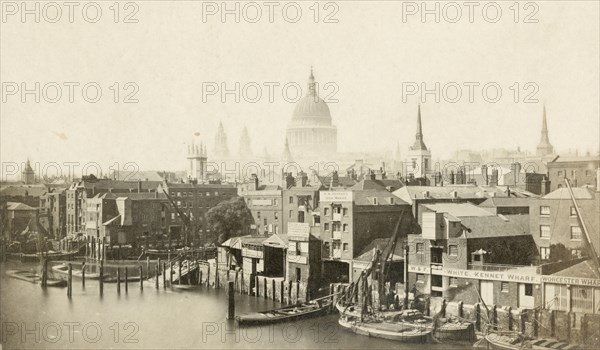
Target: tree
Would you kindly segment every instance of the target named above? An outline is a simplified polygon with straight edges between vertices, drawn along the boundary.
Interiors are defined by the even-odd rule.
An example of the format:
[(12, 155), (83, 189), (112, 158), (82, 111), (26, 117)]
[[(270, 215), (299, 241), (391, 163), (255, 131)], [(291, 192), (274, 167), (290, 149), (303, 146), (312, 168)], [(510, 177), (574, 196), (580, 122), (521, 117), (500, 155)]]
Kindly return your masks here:
[(238, 236), (243, 234), (248, 226), (252, 221), (252, 216), (243, 198), (237, 197), (220, 203), (216, 206), (210, 209), (207, 213), (207, 223), (210, 230), (211, 236), (207, 237), (209, 241), (215, 242), (220, 244), (232, 237)]
[(571, 251), (565, 247), (562, 243), (559, 243), (555, 244), (551, 244), (550, 246), (549, 261), (552, 262), (564, 261), (569, 260), (573, 258), (572, 255)]

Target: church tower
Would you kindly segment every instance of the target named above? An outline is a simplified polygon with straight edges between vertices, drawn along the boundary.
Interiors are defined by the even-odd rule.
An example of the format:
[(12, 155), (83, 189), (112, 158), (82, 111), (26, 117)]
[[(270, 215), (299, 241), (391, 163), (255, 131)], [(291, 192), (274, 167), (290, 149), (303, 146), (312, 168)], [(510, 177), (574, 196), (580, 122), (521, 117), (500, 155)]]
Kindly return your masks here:
[(214, 158), (220, 159), (229, 157), (229, 150), (227, 144), (227, 136), (224, 129), (222, 122), (220, 122), (217, 131), (215, 138), (214, 149)]
[(549, 140), (547, 124), (546, 109), (544, 105), (543, 114), (541, 137), (540, 142), (537, 147), (536, 151), (536, 155), (542, 157), (547, 155), (554, 154), (554, 149)]
[(423, 140), (420, 104), (418, 108), (416, 137), (413, 145), (409, 149), (405, 161), (406, 175), (413, 174), (415, 178), (425, 178), (427, 173), (431, 170), (431, 153), (427, 148)]
[(284, 162), (288, 163), (293, 161), (287, 137), (285, 140), (284, 150), (282, 154), (282, 159)]
[(195, 133), (196, 138), (192, 140), (192, 143), (188, 145), (188, 151), (187, 158), (189, 162), (188, 179), (197, 181), (202, 182), (207, 179), (207, 153), (206, 148), (203, 143), (198, 141), (198, 133)]
[(240, 139), (239, 157), (243, 159), (252, 157), (252, 153), (250, 137), (246, 126), (245, 125)]
[(27, 159), (27, 161), (23, 170), (21, 174), (21, 181), (28, 185), (30, 184), (34, 184), (35, 182), (35, 173), (31, 166), (29, 159)]

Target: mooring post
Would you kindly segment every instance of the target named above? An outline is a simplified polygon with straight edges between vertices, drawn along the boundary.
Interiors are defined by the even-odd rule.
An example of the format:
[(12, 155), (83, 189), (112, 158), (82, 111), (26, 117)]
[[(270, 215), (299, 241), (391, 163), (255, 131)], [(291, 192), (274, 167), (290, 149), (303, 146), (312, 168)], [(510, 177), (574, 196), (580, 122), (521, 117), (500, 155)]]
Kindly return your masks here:
[(267, 277), (263, 278), (263, 296), (265, 299), (268, 298), (268, 293), (267, 280), (266, 278)]
[(276, 286), (275, 279), (272, 279), (272, 300), (276, 300)]
[(127, 266), (123, 269), (125, 269), (125, 292), (128, 293), (128, 268)]
[(86, 269), (85, 260), (82, 264), (82, 269), (81, 267), (82, 273), (82, 287), (85, 287), (85, 267)]
[(255, 296), (258, 297), (260, 296), (259, 289), (260, 289), (259, 278), (258, 276), (255, 276)]
[(43, 262), (42, 275), (42, 280), (41, 285), (44, 289), (47, 285), (47, 281), (48, 267), (48, 260), (46, 257)]
[(156, 278), (155, 279), (155, 288), (158, 289), (159, 289), (159, 284), (160, 272), (159, 263), (157, 263), (155, 271)]
[(181, 285), (182, 281), (182, 262), (183, 261), (179, 260), (178, 265), (178, 284)]
[(101, 259), (100, 263), (99, 278), (99, 290), (101, 296), (103, 293), (103, 287), (104, 273), (104, 269), (103, 262)]
[(68, 284), (67, 289), (67, 293), (68, 297), (71, 297), (72, 295), (72, 265), (70, 262), (68, 265), (68, 277), (67, 282)]
[(150, 258), (148, 255), (146, 258), (146, 274), (149, 276), (151, 276), (150, 271)]
[(121, 270), (120, 267), (117, 267), (117, 293), (120, 293), (121, 289), (120, 287), (121, 285), (121, 278), (120, 280), (121, 274), (120, 275)]
[(140, 279), (140, 290), (143, 291), (143, 284), (144, 280), (143, 275), (143, 269), (141, 265), (138, 267)]
[(163, 262), (162, 270), (163, 274), (163, 289), (166, 289), (167, 285), (166, 272), (166, 263)]
[(235, 318), (235, 296), (234, 294), (235, 290), (234, 288), (235, 286), (233, 281), (229, 281), (228, 284), (228, 310), (227, 319), (230, 320)]
[(200, 264), (198, 259), (196, 259), (197, 273), (197, 285), (201, 285), (202, 275), (200, 267)]

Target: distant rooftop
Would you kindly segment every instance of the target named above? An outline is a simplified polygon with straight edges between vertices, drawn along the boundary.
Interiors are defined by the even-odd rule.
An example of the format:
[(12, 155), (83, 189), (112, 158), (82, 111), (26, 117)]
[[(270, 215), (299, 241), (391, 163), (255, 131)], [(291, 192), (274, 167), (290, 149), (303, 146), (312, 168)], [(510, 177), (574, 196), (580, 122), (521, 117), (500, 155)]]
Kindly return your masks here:
[[(571, 196), (569, 191), (567, 187), (562, 187), (553, 191), (542, 197), (544, 199), (566, 199), (571, 200)], [(572, 187), (573, 193), (576, 199), (593, 199), (594, 195), (592, 191), (585, 187)]]
[(496, 215), (490, 212), (470, 203), (438, 203), (434, 204), (428, 204), (422, 206), (439, 213), (447, 213), (457, 218), (468, 217), (485, 217), (494, 216)]

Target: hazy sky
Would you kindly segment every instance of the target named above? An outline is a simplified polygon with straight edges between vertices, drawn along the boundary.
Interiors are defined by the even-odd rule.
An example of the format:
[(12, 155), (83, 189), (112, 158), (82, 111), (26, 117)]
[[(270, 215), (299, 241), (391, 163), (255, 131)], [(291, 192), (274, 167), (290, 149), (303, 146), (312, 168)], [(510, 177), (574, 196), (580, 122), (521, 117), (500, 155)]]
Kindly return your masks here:
[[(319, 23), (314, 22), (313, 2), (297, 2), (303, 13), (298, 23), (288, 23), (282, 15), (283, 1), (274, 11), (274, 23), (270, 23), (268, 9), (259, 2), (263, 12), (257, 23), (235, 22), (232, 15), (223, 23), (217, 14), (203, 22), (203, 2), (148, 1), (137, 2), (136, 23), (121, 23), (136, 8), (120, 8), (118, 23), (114, 23), (113, 2), (97, 1), (103, 13), (97, 23), (87, 23), (81, 13), (83, 2), (75, 10), (72, 24), (65, 7), (58, 23), (48, 23), (45, 18), (52, 19), (56, 10), (48, 7), (37, 24), (31, 15), (23, 24), (19, 13), (12, 16), (13, 8), (3, 8), (0, 39), (3, 93), (24, 81), (29, 88), (54, 82), (61, 86), (62, 96), (58, 103), (36, 102), (31, 94), (21, 103), (21, 91), (5, 97), (1, 107), (1, 162), (21, 161), (28, 157), (37, 162), (97, 161), (101, 164), (135, 162), (143, 169), (185, 169), (185, 143), (198, 131), (211, 148), (219, 121), (223, 122), (232, 152), (237, 154), (239, 135), (246, 124), (255, 154), (262, 154), (265, 146), (273, 156), (282, 153), (286, 126), (292, 115), (294, 104), (283, 99), (282, 85), (292, 82), (305, 88), (311, 64), (320, 85), (330, 82), (339, 88), (334, 97), (340, 102), (328, 104), (338, 131), (339, 151), (393, 150), (399, 141), (402, 153), (413, 142), (419, 94), (402, 98), (405, 83), (425, 84), (428, 89), (454, 82), (462, 87), (462, 98), (455, 103), (429, 95), (421, 105), (426, 144), (433, 150), (434, 158), (447, 157), (457, 148), (519, 147), (533, 151), (539, 140), (543, 102), (546, 102), (551, 143), (558, 149), (598, 150), (599, 143), (599, 10), (597, 1), (541, 1), (526, 9), (521, 5), (518, 24), (514, 22), (513, 2), (499, 2), (502, 14), (497, 23), (488, 23), (482, 15), (483, 1), (474, 9), (474, 23), (470, 23), (467, 7), (462, 6), (462, 17), (456, 24), (446, 21), (455, 15), (451, 7), (437, 24), (432, 15), (423, 22), (418, 14), (402, 18), (411, 5), (386, 1), (336, 2), (338, 23), (324, 23), (324, 17), (336, 8), (321, 2)], [(250, 82), (262, 86), (262, 98), (256, 103), (242, 100), (237, 104), (231, 94), (223, 104), (219, 94), (202, 98), (204, 82), (251, 87)], [(96, 104), (84, 101), (80, 87), (91, 81), (102, 87), (102, 96)], [(490, 82), (503, 89), (498, 103), (484, 101), (481, 87)], [(137, 103), (127, 104), (121, 101), (134, 87), (123, 88), (128, 81), (138, 85)], [(469, 102), (467, 82), (476, 82), (473, 104)], [(522, 102), (536, 86), (538, 103)], [(120, 102), (114, 103), (113, 83), (120, 82)], [(67, 82), (75, 82), (73, 103), (69, 103)], [(268, 101), (268, 82), (275, 82), (273, 103)], [(523, 23), (526, 15), (534, 12), (538, 23)], [(514, 83), (519, 83), (519, 102), (514, 102)], [(45, 90), (50, 99), (56, 94), (52, 83)], [(447, 90), (449, 99), (455, 96), (453, 83)], [(249, 18), (254, 16), (253, 8), (247, 8)], [(88, 8), (90, 19), (96, 9)], [(491, 19), (495, 10), (487, 9)], [(323, 97), (333, 90), (321, 91)]]

